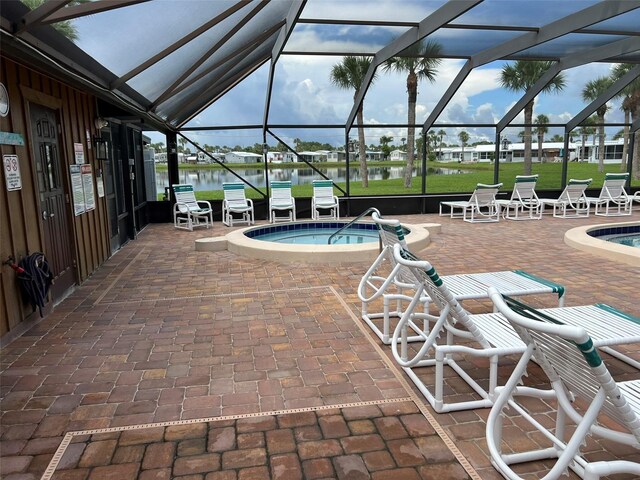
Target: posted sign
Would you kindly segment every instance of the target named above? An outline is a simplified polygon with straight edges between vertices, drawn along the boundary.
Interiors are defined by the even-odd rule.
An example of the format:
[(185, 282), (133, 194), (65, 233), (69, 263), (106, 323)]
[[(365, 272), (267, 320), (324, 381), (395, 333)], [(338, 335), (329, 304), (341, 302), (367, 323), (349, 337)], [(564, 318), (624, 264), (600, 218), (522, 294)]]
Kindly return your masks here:
[(13, 191), (22, 189), (21, 180), (21, 176), (20, 172), (18, 156), (16, 155), (3, 155), (4, 175), (5, 177), (6, 187), (8, 191)]

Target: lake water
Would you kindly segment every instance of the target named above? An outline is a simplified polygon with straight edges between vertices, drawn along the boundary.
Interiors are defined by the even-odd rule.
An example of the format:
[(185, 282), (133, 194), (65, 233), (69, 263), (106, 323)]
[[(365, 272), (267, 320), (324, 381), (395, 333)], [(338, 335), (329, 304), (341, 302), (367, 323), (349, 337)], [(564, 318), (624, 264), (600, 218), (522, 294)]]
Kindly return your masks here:
[[(231, 173), (223, 169), (204, 169), (192, 168), (179, 170), (180, 183), (193, 185), (196, 191), (207, 191), (222, 190), (222, 183), (241, 181)], [(293, 185), (309, 184), (313, 181), (322, 178), (312, 168), (303, 168), (299, 169), (273, 169), (269, 171), (269, 181), (291, 181)], [(382, 180), (402, 178), (404, 174), (404, 167), (369, 167), (369, 180)], [(240, 175), (257, 188), (266, 186), (264, 169), (233, 169)], [(337, 183), (346, 181), (346, 168), (319, 168), (318, 170)], [(158, 193), (164, 192), (164, 188), (169, 186), (169, 180), (168, 171), (156, 171), (156, 184)], [(469, 173), (468, 171), (456, 169), (428, 168), (427, 175), (436, 175)], [(360, 181), (359, 167), (350, 168), (350, 181)], [(414, 170), (414, 175), (421, 175), (421, 168), (417, 166)]]

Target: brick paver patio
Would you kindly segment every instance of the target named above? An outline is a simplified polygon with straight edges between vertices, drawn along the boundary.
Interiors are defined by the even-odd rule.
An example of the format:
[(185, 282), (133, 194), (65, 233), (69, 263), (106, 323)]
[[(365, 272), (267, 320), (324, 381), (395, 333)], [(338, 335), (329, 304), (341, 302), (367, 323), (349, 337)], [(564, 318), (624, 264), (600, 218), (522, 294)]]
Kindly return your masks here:
[[(1, 350), (0, 477), (9, 480), (40, 478), (44, 474), (61, 479), (140, 479), (359, 478), (451, 478), (501, 478), (490, 465), (483, 437), (487, 409), (436, 415), (426, 407), (384, 348), (360, 321), (356, 286), (368, 265), (358, 263), (333, 266), (280, 263), (243, 258), (227, 252), (195, 253), (194, 239), (231, 231), (217, 223), (213, 230), (177, 231), (170, 225), (150, 225), (36, 326)], [(619, 217), (564, 220), (545, 217), (542, 221), (471, 224), (432, 215), (403, 216), (405, 223), (442, 223), (442, 231), (419, 256), (429, 259), (444, 274), (520, 268), (567, 286), (567, 305), (604, 302), (640, 317), (639, 269), (574, 250), (563, 243), (564, 231), (578, 225), (620, 222)], [(510, 446), (516, 450), (540, 439), (514, 419), (509, 429)], [(609, 365), (618, 380), (638, 378), (638, 372), (612, 358)], [(606, 442), (589, 441), (586, 450), (598, 458), (606, 454)], [(539, 306), (554, 307), (558, 301), (548, 294), (526, 299)], [(465, 302), (473, 313), (490, 309), (488, 302)], [(616, 447), (615, 455), (640, 461), (638, 453)], [(467, 394), (452, 376), (449, 394)], [(544, 382), (535, 366), (528, 381), (535, 384)], [(541, 416), (549, 415), (549, 405), (532, 405)], [(543, 462), (523, 470), (534, 474), (547, 465)], [(626, 346), (626, 352), (640, 359), (636, 346)], [(508, 360), (502, 367), (503, 381), (511, 370)], [(483, 364), (470, 366), (482, 377)], [(638, 211), (630, 219), (640, 219)]]

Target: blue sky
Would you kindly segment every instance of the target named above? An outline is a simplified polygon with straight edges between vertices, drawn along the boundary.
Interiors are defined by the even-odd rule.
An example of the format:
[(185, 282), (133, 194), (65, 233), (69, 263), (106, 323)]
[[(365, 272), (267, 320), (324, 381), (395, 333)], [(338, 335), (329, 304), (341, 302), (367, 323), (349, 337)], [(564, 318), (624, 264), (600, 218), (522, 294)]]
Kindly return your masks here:
[[(218, 0), (218, 4), (194, 0), (149, 2), (80, 19), (75, 22), (80, 37), (78, 44), (117, 74), (122, 74), (132, 66), (159, 51), (172, 41), (162, 33), (173, 24), (180, 31), (172, 35), (181, 35), (202, 20), (193, 19), (199, 9), (226, 8), (228, 1)], [(353, 104), (353, 91), (340, 90), (329, 82), (331, 67), (341, 61), (341, 56), (304, 56), (282, 55), (277, 66), (272, 93), (270, 123), (295, 124), (344, 124)], [(499, 61), (474, 69), (435, 123), (497, 123), (521, 95), (501, 89), (498, 76), (505, 62)], [(402, 33), (403, 28), (299, 24), (284, 49), (292, 51), (304, 50), (374, 52)], [(308, 0), (302, 18), (326, 18), (413, 21), (420, 20), (443, 4), (445, 0)], [(266, 64), (190, 122), (188, 126), (261, 124), (265, 104), (268, 69)], [(486, 0), (480, 10), (471, 11), (459, 19), (463, 23), (480, 23), (495, 20), (508, 25), (529, 25), (543, 24), (592, 4), (595, 0), (576, 0), (561, 3), (544, 0), (538, 2)], [(405, 75), (391, 72), (379, 72), (364, 101), (364, 117), (367, 124), (407, 123), (407, 105)], [(601, 63), (574, 68), (565, 72), (567, 86), (560, 95), (542, 94), (536, 99), (534, 115), (542, 113), (549, 117), (551, 123), (566, 123), (586, 105), (580, 95), (587, 81), (608, 73), (613, 65)], [(423, 123), (465, 62), (454, 59), (441, 62), (435, 83), (420, 82), (416, 114), (417, 122)], [(111, 26), (120, 19), (130, 21), (140, 15), (148, 17), (138, 48), (128, 53), (127, 64), (118, 63), (118, 51), (111, 46), (116, 34)], [(219, 145), (249, 145), (262, 141), (260, 131), (188, 132), (188, 136), (202, 144)], [(292, 131), (278, 130), (285, 140), (292, 143), (294, 138), (323, 141), (337, 146), (344, 144), (344, 130), (319, 131), (303, 130)], [(447, 52), (455, 54), (467, 40), (463, 30), (447, 30), (435, 34)], [(367, 130), (367, 143), (377, 143), (381, 135), (392, 136), (398, 146), (407, 130), (381, 127)], [(472, 141), (493, 140), (496, 130), (467, 127)], [(623, 122), (620, 100), (613, 100), (606, 118), (610, 122)], [(131, 85), (142, 86), (146, 83), (151, 92), (161, 88), (150, 83), (148, 79), (135, 78)], [(491, 35), (480, 36), (476, 49), (481, 50), (491, 45)], [(454, 142), (462, 128), (447, 128), (447, 142)], [(165, 70), (177, 62), (168, 56), (156, 69)], [(164, 141), (164, 135), (154, 132), (146, 132), (153, 142)], [(171, 71), (165, 71), (163, 77), (156, 76), (156, 82), (169, 82)], [(506, 133), (515, 141), (521, 128), (511, 128)], [(521, 35), (516, 32), (499, 32), (499, 37)], [(176, 11), (175, 19), (168, 9), (180, 5)], [(620, 128), (611, 128), (607, 132), (609, 138)], [(123, 23), (124, 30), (135, 29), (134, 25)], [(563, 131), (559, 128), (550, 130), (549, 136)], [(522, 112), (513, 123), (522, 123)]]

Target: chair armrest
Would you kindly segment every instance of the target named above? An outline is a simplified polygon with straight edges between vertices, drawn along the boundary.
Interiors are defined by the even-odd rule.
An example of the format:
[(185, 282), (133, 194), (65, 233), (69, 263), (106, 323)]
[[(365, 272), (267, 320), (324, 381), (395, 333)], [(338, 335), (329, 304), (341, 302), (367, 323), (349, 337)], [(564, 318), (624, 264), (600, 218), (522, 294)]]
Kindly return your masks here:
[(248, 205), (250, 205), (253, 209), (253, 203), (252, 199), (248, 198), (246, 200)]
[(211, 205), (209, 201), (197, 201), (198, 205), (202, 204), (201, 203), (206, 205), (208, 209), (212, 210), (211, 209)]

